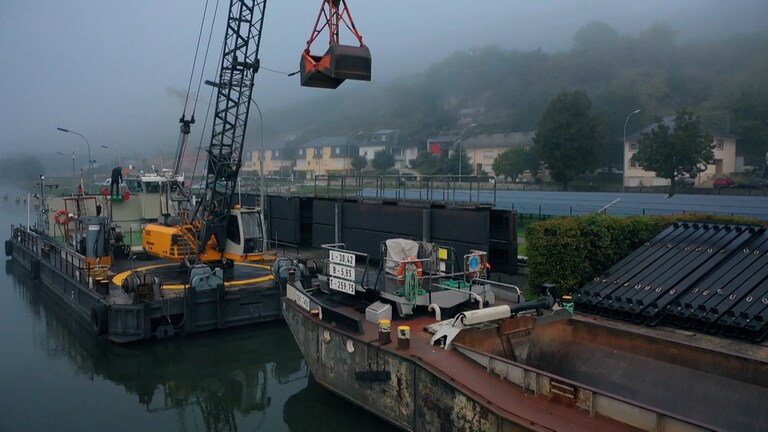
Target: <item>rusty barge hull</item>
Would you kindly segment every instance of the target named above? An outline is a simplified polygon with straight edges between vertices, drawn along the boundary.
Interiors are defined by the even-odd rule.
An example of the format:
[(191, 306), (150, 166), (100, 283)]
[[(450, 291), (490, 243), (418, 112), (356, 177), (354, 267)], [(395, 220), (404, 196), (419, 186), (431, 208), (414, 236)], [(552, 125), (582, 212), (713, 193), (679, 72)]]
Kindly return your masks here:
[[(538, 431), (565, 430), (572, 431), (635, 431), (640, 429), (599, 414), (590, 414), (572, 406), (534, 395), (546, 392), (553, 396), (553, 388), (545, 378), (523, 373), (530, 381), (525, 389), (479, 367), (469, 357), (452, 354), (450, 358), (445, 358), (443, 348), (429, 345), (429, 333), (416, 331), (412, 333), (410, 350), (398, 351), (393, 342), (384, 346), (378, 344), (375, 328), (369, 328), (360, 335), (345, 331), (337, 322), (327, 323), (296, 305), (293, 300), (285, 299), (283, 305), (284, 317), (315, 379), (327, 389), (399, 427), (409, 431), (521, 431), (525, 430)], [(653, 413), (654, 420), (665, 426), (658, 430), (702, 430), (674, 418)], [(415, 329), (417, 322), (411, 322), (411, 329)], [(373, 325), (363, 323), (364, 328)]]
[[(463, 332), (454, 341), (451, 352), (429, 344), (432, 334), (423, 329), (436, 321), (431, 315), (391, 324), (411, 326), (411, 340), (408, 349), (398, 349), (396, 341), (386, 344), (378, 343), (378, 326), (366, 321), (354, 307), (338, 307), (318, 292), (306, 293), (300, 285), (288, 285), (282, 313), (315, 379), (324, 387), (399, 427), (411, 431), (507, 431), (528, 430), (607, 431), (630, 430), (675, 431), (733, 430), (762, 431), (768, 415), (760, 406), (768, 397), (768, 348), (756, 345), (742, 355), (727, 350), (740, 347), (694, 347), (683, 342), (693, 336), (672, 331), (667, 339), (656, 329), (643, 329), (638, 333), (620, 323), (610, 323), (589, 316), (545, 321), (534, 326), (532, 317), (518, 317), (495, 325)], [(297, 292), (309, 299), (309, 308), (294, 300)]]

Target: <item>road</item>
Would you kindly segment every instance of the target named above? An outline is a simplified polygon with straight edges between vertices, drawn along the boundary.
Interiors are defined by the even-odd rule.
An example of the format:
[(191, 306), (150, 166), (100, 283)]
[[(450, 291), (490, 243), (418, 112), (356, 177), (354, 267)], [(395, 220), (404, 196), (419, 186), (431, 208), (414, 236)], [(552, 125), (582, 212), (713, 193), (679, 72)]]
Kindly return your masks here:
[[(472, 192), (460, 190), (453, 192), (434, 192), (432, 197), (434, 201), (495, 203), (495, 207), (501, 209), (514, 209), (521, 213), (539, 214), (557, 216), (587, 214), (604, 209), (606, 213), (616, 215), (639, 215), (701, 213), (725, 215), (735, 215), (768, 220), (768, 197), (764, 196), (676, 194), (670, 197), (664, 194), (650, 193), (569, 192), (531, 191), (496, 191), (495, 201), (492, 191), (485, 190)], [(410, 189), (405, 191), (406, 199), (426, 199), (424, 191)], [(392, 198), (397, 194), (402, 198), (403, 190), (396, 191), (388, 190), (385, 195)], [(365, 196), (375, 196), (375, 190), (366, 190)]]

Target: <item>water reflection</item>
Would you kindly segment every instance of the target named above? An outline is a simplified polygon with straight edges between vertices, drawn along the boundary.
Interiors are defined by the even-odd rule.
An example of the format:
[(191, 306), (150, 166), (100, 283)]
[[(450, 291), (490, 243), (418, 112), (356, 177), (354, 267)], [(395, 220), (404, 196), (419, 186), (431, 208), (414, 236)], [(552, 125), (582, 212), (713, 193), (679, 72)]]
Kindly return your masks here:
[[(121, 425), (121, 429), (157, 428), (157, 416), (168, 418), (171, 429), (217, 431), (258, 430), (394, 430), (366, 412), (332, 395), (314, 383), (308, 386), (308, 369), (285, 323), (275, 323), (166, 341), (127, 346), (107, 344), (93, 336), (87, 326), (75, 320), (20, 269), (6, 260), (6, 278), (33, 318), (33, 349), (43, 352), (47, 362), (64, 358), (64, 363), (73, 365), (76, 372), (74, 387), (84, 385), (96, 393), (99, 381), (106, 380), (123, 389), (116, 397), (107, 393), (91, 395), (96, 398), (114, 398), (110, 405), (125, 404), (126, 394), (145, 414), (131, 420), (132, 425)], [(55, 382), (61, 378), (41, 372), (37, 380)], [(61, 425), (68, 430), (80, 429), (81, 424), (73, 423)]]
[[(328, 391), (318, 383), (310, 375), (305, 388), (289, 397), (285, 404), (283, 412), (283, 419), (292, 431), (299, 431), (310, 430), (314, 432), (361, 431), (373, 432), (398, 431), (399, 429), (381, 420), (372, 421), (371, 416), (368, 412), (360, 409), (355, 409), (351, 404), (340, 397)], [(311, 426), (306, 419), (315, 419), (323, 421), (315, 421)], [(325, 421), (332, 413), (333, 421)]]

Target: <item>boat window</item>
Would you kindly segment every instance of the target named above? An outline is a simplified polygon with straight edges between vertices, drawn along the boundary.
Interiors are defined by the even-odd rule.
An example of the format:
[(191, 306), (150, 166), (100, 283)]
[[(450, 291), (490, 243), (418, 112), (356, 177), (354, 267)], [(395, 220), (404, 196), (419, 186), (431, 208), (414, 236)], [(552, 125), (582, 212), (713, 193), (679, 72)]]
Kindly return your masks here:
[(232, 213), (229, 217), (229, 222), (227, 228), (227, 239), (236, 244), (240, 244), (241, 240), (240, 235), (240, 226), (238, 222), (238, 218), (237, 215), (232, 215)]
[(262, 230), (261, 221), (259, 217), (259, 213), (255, 212), (249, 212), (247, 213), (242, 213), (243, 234), (245, 238), (261, 238), (263, 235)]
[(160, 193), (160, 183), (158, 182), (145, 182), (144, 186), (145, 186), (147, 194), (148, 193)]
[(127, 179), (125, 182), (129, 191), (132, 193), (138, 193), (142, 192), (142, 185), (140, 181), (136, 179)]
[(263, 230), (259, 213), (253, 212), (246, 213), (242, 213), (242, 218), (243, 230), (245, 241), (243, 253), (252, 253), (263, 252)]

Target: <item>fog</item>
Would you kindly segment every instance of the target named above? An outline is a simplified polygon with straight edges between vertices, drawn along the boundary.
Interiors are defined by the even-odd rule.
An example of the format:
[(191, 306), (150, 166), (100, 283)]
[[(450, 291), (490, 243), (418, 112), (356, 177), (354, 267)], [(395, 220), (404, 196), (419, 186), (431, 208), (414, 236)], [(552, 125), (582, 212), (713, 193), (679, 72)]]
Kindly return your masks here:
[[(75, 151), (79, 158), (87, 155), (84, 141), (77, 136), (56, 131), (57, 126), (70, 129), (87, 137), (94, 160), (108, 160), (115, 156), (101, 145), (119, 149), (124, 157), (140, 153), (174, 152), (178, 135), (178, 120), (181, 116), (205, 2), (201, 0), (125, 1), (68, 0), (0, 1), (0, 147), (4, 155), (33, 151), (44, 156)], [(508, 49), (556, 51), (571, 48), (573, 32), (593, 20), (603, 21), (624, 34), (635, 34), (658, 22), (665, 22), (678, 32), (680, 41), (763, 31), (768, 13), (768, 2), (761, 0), (717, 1), (711, 0), (649, 0), (641, 2), (612, 0), (556, 1), (487, 0), (474, 2), (454, 0), (347, 0), (351, 13), (373, 56), (372, 83), (346, 81), (338, 91), (357, 86), (380, 86), (398, 77), (416, 73), (456, 51), (491, 45)], [(257, 76), (254, 96), (269, 122), (267, 113), (294, 103), (322, 103), (322, 97), (332, 90), (300, 88), (298, 76), (288, 77), (284, 73), (296, 71), (321, 4), (319, 0), (271, 0), (267, 4), (260, 55), (262, 69)], [(227, 2), (222, 0), (214, 31), (209, 62), (203, 78), (215, 80), (215, 64), (219, 59)], [(203, 118), (211, 88), (203, 87), (196, 117)], [(313, 47), (313, 51), (325, 52), (323, 36)]]

